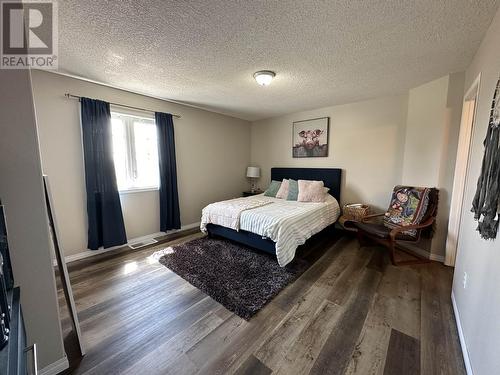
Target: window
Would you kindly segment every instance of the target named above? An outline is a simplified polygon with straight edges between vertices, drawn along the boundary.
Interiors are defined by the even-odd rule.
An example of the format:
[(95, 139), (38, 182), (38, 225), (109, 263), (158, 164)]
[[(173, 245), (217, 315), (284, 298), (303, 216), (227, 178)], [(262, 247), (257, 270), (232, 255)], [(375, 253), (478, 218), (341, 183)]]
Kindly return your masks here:
[(159, 189), (159, 174), (158, 157), (156, 125), (153, 117), (132, 115), (127, 113), (122, 113), (111, 111), (114, 162), (118, 187), (119, 191), (128, 191), (146, 189)]

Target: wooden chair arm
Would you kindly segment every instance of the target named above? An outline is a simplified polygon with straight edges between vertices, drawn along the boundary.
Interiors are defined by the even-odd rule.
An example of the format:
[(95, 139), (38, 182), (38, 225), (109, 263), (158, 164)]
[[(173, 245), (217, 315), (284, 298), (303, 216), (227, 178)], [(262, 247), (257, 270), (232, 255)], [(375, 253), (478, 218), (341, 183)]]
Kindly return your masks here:
[(434, 220), (435, 222), (435, 217), (431, 217), (428, 219), (423, 223), (414, 225), (403, 226), (399, 226), (395, 228), (392, 229), (390, 233), (390, 238), (394, 241), (398, 233), (403, 232), (408, 230), (421, 229), (428, 227), (433, 224)]
[(376, 214), (371, 214), (363, 217), (361, 221), (362, 222), (364, 223), (371, 220), (372, 219), (378, 217), (383, 216), (386, 214), (384, 213), (380, 213)]

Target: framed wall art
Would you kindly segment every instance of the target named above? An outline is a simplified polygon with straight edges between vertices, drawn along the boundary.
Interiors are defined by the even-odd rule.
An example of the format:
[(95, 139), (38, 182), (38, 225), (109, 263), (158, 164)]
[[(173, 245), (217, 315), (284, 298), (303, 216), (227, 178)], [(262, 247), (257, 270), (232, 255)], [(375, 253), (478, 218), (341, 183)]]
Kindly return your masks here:
[(292, 154), (293, 158), (324, 157), (328, 157), (329, 125), (329, 117), (328, 117), (293, 122), (293, 127)]

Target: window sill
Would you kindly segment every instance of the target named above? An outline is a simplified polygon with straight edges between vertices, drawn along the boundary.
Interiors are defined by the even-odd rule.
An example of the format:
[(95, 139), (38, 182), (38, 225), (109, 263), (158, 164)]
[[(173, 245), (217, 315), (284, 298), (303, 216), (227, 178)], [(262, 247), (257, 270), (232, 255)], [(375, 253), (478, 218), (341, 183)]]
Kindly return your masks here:
[(159, 188), (139, 188), (137, 189), (120, 190), (118, 194), (123, 195), (130, 194), (148, 192), (159, 191)]

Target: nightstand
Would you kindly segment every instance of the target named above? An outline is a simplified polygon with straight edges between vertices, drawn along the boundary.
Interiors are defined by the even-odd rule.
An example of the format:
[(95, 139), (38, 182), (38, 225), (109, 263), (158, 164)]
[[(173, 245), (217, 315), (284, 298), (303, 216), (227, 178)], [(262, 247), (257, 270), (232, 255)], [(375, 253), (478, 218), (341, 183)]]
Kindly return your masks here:
[(259, 190), (259, 191), (252, 192), (250, 191), (246, 191), (242, 193), (242, 195), (243, 197), (247, 197), (255, 195), (261, 194), (264, 192)]

